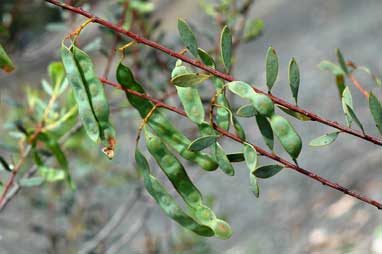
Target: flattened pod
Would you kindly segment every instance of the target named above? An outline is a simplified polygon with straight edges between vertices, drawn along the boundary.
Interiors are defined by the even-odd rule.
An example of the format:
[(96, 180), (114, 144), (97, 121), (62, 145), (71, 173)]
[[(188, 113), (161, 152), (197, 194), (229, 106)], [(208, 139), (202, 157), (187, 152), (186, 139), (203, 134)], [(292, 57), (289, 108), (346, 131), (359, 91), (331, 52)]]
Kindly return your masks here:
[(254, 107), (259, 114), (265, 116), (271, 116), (274, 112), (274, 104), (272, 100), (267, 96), (263, 94), (255, 93), (252, 95), (250, 99)]
[[(165, 116), (160, 111), (155, 111), (148, 121), (148, 124), (153, 130), (165, 143), (169, 145), (185, 159), (195, 162), (204, 169), (208, 171), (215, 170), (218, 166), (216, 162), (205, 153), (197, 152), (192, 152), (186, 149), (190, 145), (190, 140), (177, 130)], [(123, 87), (131, 89), (140, 93), (145, 93), (143, 87), (135, 81), (132, 73), (128, 67), (120, 63), (117, 69), (117, 80)], [(128, 99), (131, 105), (138, 110), (143, 119), (150, 111), (153, 107), (153, 104), (145, 99), (139, 97), (128, 93), (126, 93)]]
[(188, 229), (199, 235), (204, 236), (213, 236), (214, 232), (209, 226), (202, 225), (197, 222), (191, 217), (184, 212), (181, 207), (177, 204), (175, 200), (166, 190), (162, 185), (155, 177), (150, 174), (150, 169), (146, 159), (141, 152), (137, 148), (135, 152), (135, 158), (138, 168), (142, 174), (144, 178), (144, 185), (147, 190), (156, 201), (159, 205), (164, 213), (178, 223), (183, 227)]
[(154, 158), (157, 162), (160, 167), (168, 177), (174, 187), (188, 205), (192, 207), (197, 207), (202, 204), (202, 197), (198, 189), (194, 185), (191, 181), (186, 172), (183, 166), (179, 161), (168, 149), (162, 142), (159, 137), (155, 136), (151, 133), (145, 128), (145, 132), (146, 140), (147, 147), (150, 153)]
[[(196, 88), (175, 86), (180, 100), (184, 108), (187, 115), (194, 123), (199, 124), (203, 122), (205, 115), (204, 108), (198, 91)], [(186, 67), (181, 65), (183, 61), (177, 61), (176, 67), (172, 70), (172, 78), (173, 78), (179, 75), (190, 73), (190, 72)]]
[(64, 65), (68, 80), (73, 90), (74, 96), (78, 105), (79, 115), (82, 121), (85, 130), (90, 139), (97, 143), (100, 136), (100, 132), (99, 127), (97, 120), (94, 115), (92, 109), (90, 102), (88, 98), (86, 88), (82, 80), (81, 74), (78, 68), (75, 60), (69, 48), (62, 44), (61, 50), (60, 51), (62, 60)]
[(297, 159), (297, 158), (301, 151), (302, 146), (302, 142), (300, 137), (295, 130), (291, 124), (284, 118), (278, 115), (275, 114), (271, 116), (270, 121), (271, 126), (274, 133), (278, 138), (282, 146), (293, 159)]
[(105, 93), (103, 85), (98, 78), (94, 70), (94, 66), (89, 56), (83, 51), (75, 46), (72, 46), (71, 50), (72, 50), (75, 60), (81, 73), (84, 80), (84, 84), (89, 94), (90, 101), (94, 111), (94, 113), (98, 121), (102, 121), (107, 122), (109, 121), (109, 105)]

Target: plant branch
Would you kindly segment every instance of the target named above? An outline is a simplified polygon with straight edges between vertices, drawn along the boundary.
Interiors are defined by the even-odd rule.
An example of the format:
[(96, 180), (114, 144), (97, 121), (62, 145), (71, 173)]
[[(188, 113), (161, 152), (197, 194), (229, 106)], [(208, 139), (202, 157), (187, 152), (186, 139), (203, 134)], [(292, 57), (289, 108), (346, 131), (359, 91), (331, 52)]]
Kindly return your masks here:
[[(302, 174), (307, 176), (312, 179), (341, 192), (356, 198), (362, 201), (378, 208), (378, 209), (382, 209), (382, 204), (376, 201), (354, 192), (336, 183), (330, 181), (320, 176), (298, 166), (286, 160), (275, 154), (269, 152), (259, 147), (252, 144), (258, 153), (282, 164), (287, 168), (294, 170)], [(131, 94), (148, 100), (152, 102), (159, 107), (165, 108), (180, 115), (187, 117), (186, 113), (182, 109), (166, 104), (159, 100), (151, 97), (145, 94), (140, 93), (130, 89), (124, 88), (120, 85), (116, 83), (110, 81), (100, 77), (100, 81), (105, 84), (109, 85), (118, 89), (123, 90)], [(240, 143), (244, 143), (245, 141), (240, 139), (237, 135), (231, 133), (219, 127), (214, 124), (214, 129), (223, 135), (235, 141)]]
[[(156, 49), (165, 53), (172, 57), (179, 59), (190, 64), (215, 76), (230, 82), (236, 80), (233, 76), (221, 72), (205, 65), (198, 60), (195, 60), (178, 53), (158, 43), (140, 36), (130, 31), (128, 31), (119, 26), (98, 17), (79, 8), (71, 6), (56, 0), (45, 0), (45, 1), (70, 11), (88, 18), (94, 18), (93, 22), (94, 22), (109, 28), (117, 32), (125, 35), (140, 43)], [(305, 110), (287, 102), (282, 99), (262, 91), (252, 86), (255, 92), (268, 95), (273, 101), (275, 103), (283, 106), (291, 110), (307, 116), (313, 120), (311, 121), (316, 121), (344, 132), (376, 144), (382, 146), (382, 140), (372, 136), (365, 134), (362, 132), (342, 125), (337, 122), (328, 120), (308, 111)]]

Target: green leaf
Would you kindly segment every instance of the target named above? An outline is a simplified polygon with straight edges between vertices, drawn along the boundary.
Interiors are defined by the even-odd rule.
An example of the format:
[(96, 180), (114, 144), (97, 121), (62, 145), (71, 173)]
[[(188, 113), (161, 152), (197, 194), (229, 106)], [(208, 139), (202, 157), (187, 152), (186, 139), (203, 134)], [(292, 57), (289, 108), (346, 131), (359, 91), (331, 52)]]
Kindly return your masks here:
[(49, 95), (53, 95), (53, 90), (51, 86), (47, 81), (48, 80), (42, 79), (41, 84), (44, 91)]
[(265, 25), (265, 22), (261, 19), (253, 19), (255, 20), (250, 20), (247, 24), (244, 31), (243, 40), (246, 42), (248, 42), (257, 38), (261, 34), (264, 29)]
[(245, 153), (239, 152), (235, 153), (227, 154), (227, 157), (230, 162), (241, 162), (245, 161), (244, 154)]
[(224, 149), (222, 148), (218, 142), (215, 142), (211, 147), (211, 152), (215, 161), (219, 164), (219, 168), (225, 173), (228, 175), (233, 176), (234, 176), (235, 172), (233, 167), (230, 161), (225, 153)]
[(246, 164), (251, 174), (255, 171), (258, 163), (258, 158), (257, 153), (254, 147), (251, 145), (247, 143), (246, 142), (243, 146), (243, 151)]
[(334, 142), (337, 138), (340, 132), (332, 132), (334, 133), (329, 133), (314, 139), (309, 143), (309, 146), (316, 147), (326, 146)]
[(234, 81), (226, 84), (231, 92), (243, 98), (250, 99), (252, 98), (255, 93), (250, 85), (246, 84), (245, 82), (239, 81)]
[(225, 26), (222, 31), (221, 34), (220, 40), (221, 54), (222, 60), (224, 65), (227, 72), (230, 70), (232, 62), (232, 35), (230, 30), (228, 26)]
[(180, 87), (176, 86), (177, 91), (178, 95), (179, 98), (189, 119), (195, 123), (200, 124), (204, 121), (205, 115), (205, 113), (202, 101), (198, 91), (196, 88), (186, 87)]
[(255, 171), (258, 164), (258, 158), (257, 153), (255, 149), (251, 144), (245, 143), (243, 146), (243, 151), (246, 164), (249, 170), (250, 186), (251, 191), (253, 192), (256, 197), (259, 197), (259, 189), (256, 177), (253, 174)]
[(242, 140), (246, 140), (246, 139), (245, 131), (241, 124), (237, 119), (236, 117), (232, 115), (232, 123), (235, 130), (236, 135)]
[(348, 105), (346, 105), (347, 109), (347, 111), (351, 119), (354, 120), (354, 121), (362, 131), (364, 134), (364, 129), (362, 123), (361, 123), (353, 109)]
[(15, 68), (15, 67), (12, 61), (9, 57), (7, 53), (5, 51), (2, 45), (0, 43), (0, 69), (1, 69), (5, 72), (9, 73), (12, 72)]
[(252, 192), (255, 196), (255, 197), (259, 198), (260, 194), (259, 186), (258, 184), (257, 177), (252, 174), (250, 174), (250, 188)]
[(129, 1), (129, 7), (132, 9), (136, 10), (140, 13), (144, 14), (149, 13), (155, 10), (155, 6), (153, 2), (146, 1), (148, 2), (140, 1)]
[(271, 126), (266, 117), (259, 115), (256, 116), (256, 121), (261, 134), (266, 144), (270, 149), (272, 151), (273, 151), (274, 145), (274, 135)]
[(253, 105), (251, 104), (247, 104), (242, 106), (237, 110), (236, 114), (237, 116), (242, 117), (248, 118), (256, 116), (257, 113)]
[[(69, 169), (68, 162), (65, 155), (61, 149), (60, 145), (57, 140), (53, 136), (48, 134), (49, 133), (40, 133), (38, 137), (38, 138), (46, 144), (49, 149), (54, 155), (61, 168), (65, 171), (66, 180), (69, 185), (72, 189), (75, 189), (75, 184), (71, 177)], [(35, 153), (36, 157), (37, 156), (39, 154)], [(44, 165), (39, 165), (42, 166)]]
[(336, 83), (339, 94), (339, 97), (342, 98), (342, 95), (346, 87), (345, 80), (345, 76), (341, 74), (337, 75), (336, 76)]
[(214, 144), (219, 136), (215, 135), (210, 135), (206, 136), (200, 137), (191, 142), (187, 149), (194, 152), (203, 150), (204, 149)]
[(298, 99), (298, 94), (300, 82), (300, 74), (298, 65), (294, 58), (292, 58), (289, 64), (289, 69), (288, 73), (289, 83), (291, 91), (297, 105)]
[(50, 182), (54, 182), (64, 180), (66, 177), (66, 172), (63, 170), (59, 169), (49, 168), (44, 166), (40, 166), (38, 169), (38, 171), (41, 177), (43, 177), (45, 181)]
[(34, 177), (30, 178), (23, 178), (19, 180), (19, 185), (23, 187), (32, 187), (41, 185), (44, 181), (44, 178), (42, 177)]
[(271, 90), (277, 78), (278, 74), (279, 65), (278, 61), (278, 57), (276, 51), (271, 47), (269, 47), (267, 52), (266, 59), (266, 82), (269, 91)]
[(264, 179), (269, 178), (275, 175), (281, 171), (284, 167), (285, 166), (279, 165), (267, 165), (259, 167), (255, 170), (254, 174), (256, 177)]
[(382, 135), (382, 106), (377, 97), (372, 93), (370, 93), (369, 98), (369, 108), (377, 127), (381, 135)]
[(54, 87), (58, 86), (62, 84), (65, 78), (65, 72), (64, 65), (61, 63), (63, 62), (53, 62), (48, 66), (48, 70), (49, 76), (51, 80), (51, 83), (53, 86)]
[(320, 70), (323, 70), (332, 72), (335, 76), (340, 75), (345, 75), (345, 72), (337, 65), (329, 61), (325, 60), (321, 62), (320, 63), (318, 66)]
[(207, 52), (200, 48), (198, 48), (198, 54), (203, 63), (208, 66), (212, 68), (215, 68), (216, 65), (214, 60)]
[(337, 59), (343, 72), (347, 74), (349, 73), (348, 69), (346, 65), (346, 63), (342, 54), (339, 48), (338, 49), (337, 47), (336, 52)]
[(190, 53), (196, 57), (198, 57), (198, 44), (195, 36), (191, 28), (185, 20), (179, 18), (178, 21), (178, 25), (177, 23), (179, 33), (182, 41), (183, 43), (190, 52)]
[(342, 102), (343, 112), (345, 113), (345, 117), (347, 125), (350, 127), (351, 125), (353, 120), (348, 110), (348, 106), (349, 107), (353, 109), (353, 105), (352, 96), (349, 87), (346, 87), (343, 92), (342, 97)]
[(285, 107), (281, 105), (277, 105), (277, 107), (285, 113), (299, 120), (304, 121), (310, 121), (311, 119), (311, 118), (305, 115), (298, 112), (296, 112)]
[(175, 85), (175, 86), (184, 87), (193, 87), (198, 85), (202, 83), (211, 77), (210, 75), (197, 73), (185, 73), (187, 74), (183, 74), (176, 76), (172, 79), (171, 78), (171, 83)]
[(12, 166), (6, 161), (4, 157), (0, 155), (0, 163), (2, 166), (2, 168), (0, 168), (1, 169), (3, 169), (9, 172), (12, 172)]

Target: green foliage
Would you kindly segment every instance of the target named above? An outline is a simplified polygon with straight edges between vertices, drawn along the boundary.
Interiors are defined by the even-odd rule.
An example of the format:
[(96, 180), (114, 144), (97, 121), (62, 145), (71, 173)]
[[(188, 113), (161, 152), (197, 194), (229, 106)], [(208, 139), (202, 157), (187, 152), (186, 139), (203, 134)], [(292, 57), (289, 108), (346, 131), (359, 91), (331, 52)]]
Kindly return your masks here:
[(266, 59), (266, 83), (268, 87), (269, 92), (272, 88), (277, 79), (279, 66), (277, 53), (276, 52), (272, 47), (269, 47), (267, 52)]
[(232, 35), (230, 30), (228, 26), (225, 26), (222, 31), (221, 33), (220, 40), (221, 55), (223, 63), (227, 72), (229, 72), (230, 69), (232, 64), (232, 47), (233, 49), (232, 40)]
[(0, 43), (0, 69), (4, 70), (3, 71), (8, 73), (13, 71), (15, 68), (15, 67), (12, 61), (9, 57), (7, 53), (5, 51), (2, 45)]
[(193, 56), (198, 57), (198, 44), (195, 36), (191, 28), (188, 23), (184, 20), (182, 19), (178, 19), (178, 29), (181, 39), (183, 43)]
[[(277, 155), (275, 137), (296, 164), (303, 147), (302, 139), (292, 123), (279, 114), (277, 109), (303, 122), (317, 120), (313, 114), (296, 112), (296, 108), (268, 94), (259, 91), (246, 82), (237, 80), (229, 82), (208, 73), (199, 73), (179, 60), (171, 71), (171, 62), (157, 56), (155, 51), (141, 49), (142, 59), (138, 58), (136, 52), (126, 48), (117, 67), (115, 76), (122, 88), (127, 89), (125, 105), (131, 106), (139, 113), (140, 121), (134, 154), (137, 171), (133, 178), (139, 183), (138, 175), (143, 177), (143, 185), (165, 214), (184, 228), (201, 236), (215, 236), (222, 239), (231, 238), (232, 230), (227, 222), (217, 217), (209, 204), (188, 175), (180, 157), (206, 171), (213, 171), (219, 168), (228, 176), (236, 175), (233, 163), (244, 162), (248, 169), (249, 188), (257, 198), (260, 194), (258, 179), (266, 179), (274, 176), (287, 166), (296, 168)], [(85, 133), (93, 143), (103, 142), (103, 151), (110, 160), (113, 156), (117, 137), (110, 120), (110, 107), (104, 88), (95, 70), (96, 66), (86, 51), (103, 50), (103, 40), (99, 38), (81, 49), (76, 44), (75, 39), (80, 35), (79, 31), (65, 38), (60, 50), (62, 62), (54, 62), (48, 66), (48, 78), (41, 81), (43, 93), (39, 90), (28, 88), (26, 102), (28, 109), (11, 121), (10, 135), (22, 142), (31, 144), (31, 160), (37, 169), (37, 176), (16, 179), (22, 187), (45, 186), (49, 183), (65, 181), (73, 189), (77, 188), (69, 167), (69, 150), (76, 149), (81, 155), (88, 153), (89, 145), (80, 134), (64, 147), (61, 143), (61, 138), (70, 132), (77, 122), (77, 113)], [(216, 48), (201, 49), (196, 35), (205, 34), (199, 26), (194, 29), (184, 20), (179, 18), (177, 24), (181, 41), (195, 59), (195, 66), (200, 62), (213, 69), (224, 69), (228, 73), (234, 70), (236, 48), (242, 43), (248, 42), (258, 37), (264, 29), (264, 21), (257, 19), (240, 21), (245, 18), (252, 1), (242, 1), (233, 12), (234, 1), (224, 0), (214, 6), (202, 0), (202, 7), (210, 17), (219, 17), (220, 44), (212, 41)], [(335, 77), (347, 125), (355, 123), (365, 135), (365, 128), (356, 114), (350, 89), (345, 82), (354, 70), (360, 69), (370, 74), (378, 87), (381, 82), (368, 69), (354, 66), (346, 62), (338, 48), (336, 52), (338, 64), (322, 60), (319, 67), (332, 73)], [(126, 15), (121, 26), (129, 30), (138, 21), (142, 33), (152, 37), (158, 25), (145, 21), (155, 9), (152, 1), (130, 1), (126, 9), (119, 9), (121, 15)], [(138, 144), (143, 130), (147, 149), (184, 203), (179, 205), (169, 188), (151, 172), (149, 163)], [(275, 49), (269, 47), (265, 58), (266, 74), (266, 84), (270, 93), (279, 77), (279, 60)], [(193, 142), (188, 138), (188, 134), (173, 124), (173, 120), (163, 108), (186, 115), (198, 132), (193, 133)], [(288, 79), (293, 98), (297, 105), (300, 86), (300, 69), (293, 57), (288, 65)], [(258, 128), (268, 152), (247, 140), (247, 130), (238, 117), (251, 118)], [(147, 97), (146, 90), (156, 95), (169, 95), (167, 89), (176, 89), (177, 98), (186, 113)], [(368, 99), (370, 111), (378, 129), (382, 135), (382, 105), (375, 93), (370, 93)], [(342, 131), (336, 131), (314, 139), (308, 145), (316, 147), (326, 146), (333, 143)], [(224, 136), (228, 136), (242, 144), (242, 152), (228, 153), (220, 141)], [(8, 72), (15, 67), (0, 44), (0, 68)], [(14, 167), (5, 157), (0, 156), (0, 162), (5, 173), (15, 172)], [(264, 155), (282, 164), (259, 165), (259, 155)], [(232, 98), (226, 95), (228, 91), (238, 96), (241, 107), (231, 106)], [(209, 122), (206, 122), (205, 101), (210, 101)], [(0, 144), (11, 151), (23, 154), (17, 148)], [(48, 157), (53, 158), (55, 165), (45, 162)], [(116, 44), (123, 43), (123, 38), (117, 37)], [(116, 35), (108, 30), (104, 30), (105, 35)], [(119, 8), (126, 2), (119, 0)], [(117, 179), (125, 184), (126, 178)], [(69, 38), (69, 47), (64, 43)], [(0, 181), (0, 190), (4, 185)], [(211, 84), (212, 90), (207, 89)]]
[(311, 146), (316, 147), (325, 146), (330, 144), (334, 142), (337, 138), (340, 132), (332, 132), (334, 133), (329, 133), (314, 139), (308, 144)]

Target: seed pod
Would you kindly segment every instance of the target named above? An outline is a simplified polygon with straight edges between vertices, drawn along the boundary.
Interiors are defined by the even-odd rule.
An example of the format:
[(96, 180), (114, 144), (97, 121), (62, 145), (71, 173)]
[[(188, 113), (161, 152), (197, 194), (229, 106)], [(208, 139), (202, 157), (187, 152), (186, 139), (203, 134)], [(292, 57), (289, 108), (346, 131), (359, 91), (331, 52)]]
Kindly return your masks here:
[[(180, 100), (184, 108), (187, 115), (194, 123), (199, 124), (203, 122), (205, 115), (204, 108), (197, 88), (176, 86), (177, 92)], [(172, 72), (172, 78), (177, 77), (175, 76), (186, 74), (191, 72), (184, 66), (182, 66), (182, 61), (178, 60), (175, 67)]]
[[(215, 170), (219, 165), (211, 158), (207, 154), (199, 152), (194, 152), (187, 150), (187, 148), (191, 141), (175, 128), (172, 124), (161, 112), (155, 111), (149, 119), (148, 124), (153, 130), (157, 136), (161, 137), (164, 142), (170, 146), (184, 158), (196, 163), (204, 169), (208, 171)], [(136, 91), (140, 93), (144, 93), (143, 87), (135, 81), (134, 77), (131, 71), (127, 66), (120, 63), (117, 69), (117, 80), (122, 86)], [(145, 99), (139, 97), (128, 93), (126, 93), (128, 99), (131, 105), (138, 110), (143, 119), (149, 112), (153, 108), (153, 104)]]
[(271, 99), (267, 96), (263, 94), (255, 93), (250, 99), (257, 112), (261, 115), (270, 117), (274, 112), (274, 105)]
[(145, 128), (146, 145), (150, 153), (167, 176), (177, 191), (182, 197), (187, 204), (192, 207), (196, 208), (202, 204), (202, 197), (199, 191), (193, 184), (187, 174), (183, 166), (179, 161), (168, 149), (163, 143), (159, 137), (155, 136), (151, 133)]
[(73, 90), (74, 96), (78, 105), (79, 115), (82, 121), (85, 130), (90, 139), (97, 143), (100, 136), (100, 132), (99, 127), (97, 120), (94, 115), (91, 104), (88, 97), (87, 91), (80, 72), (77, 65), (72, 53), (70, 49), (63, 44), (62, 43), (61, 51), (61, 57), (64, 65), (68, 80)]
[(71, 49), (75, 60), (82, 76), (85, 87), (88, 93), (89, 98), (95, 117), (98, 122), (100, 129), (100, 137), (102, 141), (104, 141), (106, 147), (102, 149), (106, 156), (111, 160), (114, 156), (114, 150), (116, 141), (114, 129), (109, 121), (109, 104), (105, 93), (103, 84), (100, 81), (95, 73), (94, 66), (91, 59), (85, 52), (73, 45)]
[(274, 133), (278, 138), (282, 146), (293, 159), (297, 159), (297, 158), (301, 151), (302, 147), (302, 142), (300, 137), (291, 124), (284, 118), (278, 115), (274, 114), (273, 114), (270, 119), (270, 123), (273, 131)]
[(170, 195), (159, 181), (155, 177), (150, 174), (150, 169), (148, 163), (146, 159), (140, 151), (136, 148), (135, 154), (135, 158), (138, 168), (142, 174), (144, 178), (144, 185), (147, 190), (160, 206), (164, 213), (178, 223), (183, 227), (188, 229), (199, 235), (204, 236), (213, 236), (214, 232), (212, 228), (201, 224), (196, 221), (191, 217), (185, 213), (182, 209), (176, 202), (174, 198)]
[(274, 112), (274, 105), (271, 99), (267, 96), (263, 94), (257, 93), (252, 89), (252, 87), (244, 82), (240, 81), (234, 81), (227, 84), (227, 85), (230, 90), (230, 91), (243, 98), (248, 99), (251, 101), (256, 111), (260, 114), (267, 117), (271, 116)]

